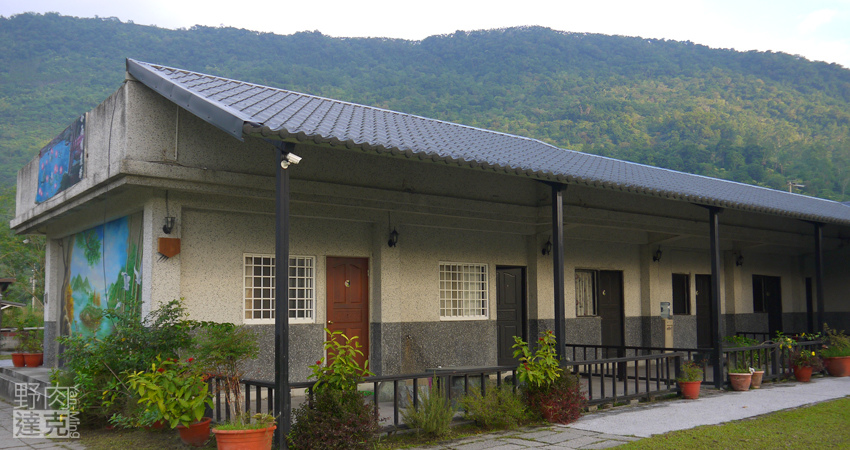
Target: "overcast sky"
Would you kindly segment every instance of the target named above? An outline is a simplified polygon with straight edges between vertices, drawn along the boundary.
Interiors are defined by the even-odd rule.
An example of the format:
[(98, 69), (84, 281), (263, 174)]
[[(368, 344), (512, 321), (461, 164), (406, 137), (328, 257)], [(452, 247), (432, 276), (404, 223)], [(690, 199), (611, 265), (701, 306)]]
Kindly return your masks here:
[(561, 0), (481, 1), (447, 0), (409, 1), (399, 0), (304, 0), (300, 1), (146, 0), (130, 2), (114, 0), (0, 0), (0, 14), (6, 17), (23, 12), (53, 12), (80, 17), (117, 17), (121, 20), (169, 28), (190, 27), (197, 24), (209, 26), (226, 26), (284, 34), (307, 30), (339, 37), (389, 37), (419, 40), (431, 35), (451, 33), (457, 30), (474, 30), (526, 25), (540, 25), (564, 31), (686, 40), (716, 48), (733, 48), (737, 50), (770, 50), (802, 55), (809, 59), (838, 63), (850, 69), (850, 0)]

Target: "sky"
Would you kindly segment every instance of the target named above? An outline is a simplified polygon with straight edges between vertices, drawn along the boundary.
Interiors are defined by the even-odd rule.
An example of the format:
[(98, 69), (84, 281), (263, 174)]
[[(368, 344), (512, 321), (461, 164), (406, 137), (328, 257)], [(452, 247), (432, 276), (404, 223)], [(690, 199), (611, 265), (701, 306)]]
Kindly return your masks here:
[(53, 12), (80, 17), (116, 17), (125, 22), (169, 28), (188, 28), (194, 25), (226, 26), (285, 35), (300, 31), (317, 31), (333, 37), (383, 37), (419, 40), (429, 36), (454, 32), (528, 25), (539, 25), (562, 31), (596, 33), (694, 42), (716, 48), (730, 48), (741, 51), (768, 50), (804, 56), (808, 59), (839, 64), (850, 69), (850, 0), (526, 0), (522, 1), (432, 0), (415, 2), (400, 0), (311, 0), (307, 1), (275, 0), (255, 0), (248, 2), (228, 0), (146, 0), (130, 2), (111, 0), (0, 0), (0, 15), (7, 17), (24, 12)]

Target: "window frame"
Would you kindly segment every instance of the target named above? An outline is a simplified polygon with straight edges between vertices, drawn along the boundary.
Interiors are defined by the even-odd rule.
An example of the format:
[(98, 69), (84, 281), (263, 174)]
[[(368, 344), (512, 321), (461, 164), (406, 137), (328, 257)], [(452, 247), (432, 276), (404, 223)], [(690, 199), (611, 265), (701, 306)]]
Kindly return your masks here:
[(575, 314), (577, 318), (588, 317), (598, 317), (598, 270), (592, 269), (577, 269), (574, 270), (574, 282), (578, 283), (578, 273), (589, 273), (591, 276), (591, 292), (592, 314), (579, 314), (579, 291), (576, 287), (574, 291), (575, 301)]
[[(242, 262), (243, 293), (242, 300), (242, 320), (244, 324), (255, 325), (274, 324), (275, 298), (275, 255), (259, 253), (243, 253)], [(288, 324), (309, 324), (316, 323), (316, 285), (317, 273), (316, 257), (307, 255), (289, 255), (290, 261), (287, 280), (290, 293), (294, 290), (302, 289), (311, 293), (311, 297), (296, 298), (290, 295), (289, 302), (302, 300), (311, 304), (309, 308), (299, 308), (310, 313), (310, 317), (288, 317)], [(247, 308), (249, 302), (269, 301), (271, 305), (271, 311), (268, 318), (246, 318), (247, 313), (258, 310), (253, 308)], [(309, 261), (309, 265), (302, 268), (310, 270), (311, 274), (306, 276), (300, 276), (296, 273), (300, 267), (291, 265), (293, 260)], [(248, 274), (249, 269), (248, 258), (252, 259), (251, 267), (269, 267), (270, 275)], [(247, 295), (251, 290), (258, 289), (270, 289), (270, 295), (268, 299), (251, 297)], [(254, 280), (256, 276), (267, 277), (270, 281), (267, 286), (248, 285), (248, 280)], [(258, 258), (270, 260), (270, 264), (262, 264), (258, 265), (253, 262)], [(304, 286), (298, 286), (297, 279), (305, 279)], [(290, 308), (290, 313), (300, 310)], [(261, 312), (267, 308), (261, 308)]]
[[(490, 316), (490, 281), (489, 264), (483, 263), (458, 262), (450, 261), (439, 261), (438, 266), (439, 316), (441, 321), (457, 321), (488, 320)], [(472, 308), (462, 305), (454, 308), (445, 306), (446, 301), (469, 302), (481, 301), (480, 311), (484, 314), (468, 315), (445, 315), (445, 311), (470, 310), (476, 310), (480, 307)], [(479, 281), (458, 279), (454, 280), (442, 278), (445, 273), (455, 273), (460, 277), (466, 274), (479, 274), (484, 278)], [(475, 290), (463, 289), (455, 290), (446, 288), (445, 283), (471, 284), (482, 283), (484, 287)], [(463, 293), (480, 294), (483, 298), (478, 299), (454, 298), (445, 298), (445, 294), (453, 292), (459, 297), (463, 297)], [(455, 272), (444, 269), (449, 266), (466, 267), (475, 267), (477, 272)]]

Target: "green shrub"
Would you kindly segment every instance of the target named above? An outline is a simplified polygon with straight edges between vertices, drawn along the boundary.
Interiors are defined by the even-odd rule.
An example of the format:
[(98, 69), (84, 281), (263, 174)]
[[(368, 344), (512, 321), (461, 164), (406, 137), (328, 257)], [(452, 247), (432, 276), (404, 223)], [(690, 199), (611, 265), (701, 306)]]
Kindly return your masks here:
[(563, 373), (557, 380), (547, 387), (526, 387), (524, 394), (526, 403), (530, 411), (542, 419), (552, 423), (568, 424), (579, 418), (587, 405), (587, 399), (581, 391), (581, 387), (578, 377), (568, 373)]
[(521, 396), (514, 392), (512, 386), (502, 386), (489, 389), (484, 396), (477, 390), (473, 390), (461, 400), (461, 406), (467, 419), (473, 420), (478, 425), (487, 429), (512, 429), (533, 420), (533, 416), (526, 407), (522, 400)]
[(679, 376), (676, 381), (685, 382), (702, 381), (703, 376), (703, 372), (702, 368), (693, 361), (689, 361), (685, 361), (681, 366)]
[(357, 390), (328, 389), (316, 393), (312, 407), (306, 401), (298, 408), (293, 410), (293, 423), (288, 439), (292, 449), (347, 449), (358, 450), (373, 449), (377, 441), (377, 433), (379, 428), (377, 415), (373, 408)]
[(416, 429), (417, 433), (432, 437), (441, 437), (449, 434), (451, 430), (451, 425), (456, 409), (446, 398), (442, 390), (435, 386), (428, 388), (420, 388), (420, 392), (418, 406), (414, 408), (412, 398), (408, 407), (401, 411), (402, 417), (407, 426), (412, 429)]
[(112, 320), (115, 326), (113, 332), (102, 339), (77, 335), (57, 338), (63, 347), (64, 374), (57, 374), (57, 378), (67, 378), (73, 375), (73, 384), (79, 389), (78, 404), (82, 423), (103, 424), (115, 413), (126, 414), (137, 400), (133, 391), (127, 388), (126, 380), (121, 374), (136, 371), (146, 371), (157, 357), (165, 359), (178, 357), (179, 352), (192, 346), (191, 330), (204, 324), (187, 320), (185, 311), (179, 299), (164, 304), (150, 313), (143, 322), (140, 318), (140, 301), (130, 300), (122, 309), (109, 309), (103, 314)]
[(357, 336), (348, 337), (340, 331), (331, 331), (325, 327), (325, 331), (329, 338), (325, 342), (323, 347), (328, 355), (329, 361), (325, 367), (325, 357), (317, 361), (315, 365), (309, 366), (313, 373), (307, 378), (315, 378), (317, 381), (313, 387), (314, 392), (321, 392), (327, 390), (340, 390), (353, 391), (357, 390), (357, 384), (366, 376), (374, 375), (368, 368), (368, 359), (361, 368), (355, 359), (363, 354)]
[(837, 330), (829, 328), (825, 322), (824, 326), (825, 342), (825, 347), (821, 352), (821, 357), (841, 357), (850, 356), (850, 338), (845, 334), (843, 330)]
[(517, 376), (520, 382), (534, 388), (541, 388), (549, 385), (559, 378), (563, 371), (559, 365), (557, 357), (555, 336), (551, 330), (547, 330), (538, 340), (536, 352), (532, 353), (528, 344), (520, 337), (514, 336), (515, 343), (513, 356), (520, 362), (517, 370)]

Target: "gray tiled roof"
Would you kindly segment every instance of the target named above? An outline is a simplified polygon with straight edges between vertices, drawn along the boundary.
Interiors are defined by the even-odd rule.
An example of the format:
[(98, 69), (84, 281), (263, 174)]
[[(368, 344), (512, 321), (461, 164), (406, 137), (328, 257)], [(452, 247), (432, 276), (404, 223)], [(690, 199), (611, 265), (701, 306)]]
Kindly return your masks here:
[(212, 124), (241, 140), (244, 134), (343, 146), (381, 153), (385, 152), (526, 176), (542, 180), (586, 185), (739, 210), (754, 211), (820, 222), (850, 224), (850, 208), (838, 202), (649, 166), (563, 149), (532, 139), (371, 107), (127, 59), (127, 70), (136, 79)]

